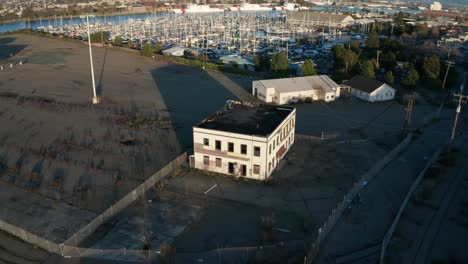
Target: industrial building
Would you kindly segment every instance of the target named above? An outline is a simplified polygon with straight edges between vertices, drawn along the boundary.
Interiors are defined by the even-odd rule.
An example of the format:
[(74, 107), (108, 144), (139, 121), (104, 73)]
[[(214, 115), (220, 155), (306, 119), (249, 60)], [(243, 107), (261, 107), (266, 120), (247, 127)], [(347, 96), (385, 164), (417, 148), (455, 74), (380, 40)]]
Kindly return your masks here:
[(299, 11), (288, 13), (286, 20), (289, 26), (308, 27), (316, 27), (339, 28), (344, 28), (348, 26), (352, 25), (356, 22), (351, 16), (343, 14), (323, 13), (319, 12)]
[(333, 101), (340, 96), (340, 86), (326, 75), (313, 75), (315, 76), (297, 77), (291, 78), (273, 79), (254, 81), (252, 85), (252, 94), (261, 100), (268, 103), (274, 103), (279, 105), (296, 102), (299, 100), (304, 100), (309, 97), (312, 101), (321, 100), (328, 102)]
[(264, 180), (268, 179), (280, 161), (288, 151), (294, 142), (295, 122), (296, 112), (295, 108), (266, 105), (252, 105), (234, 101), (228, 101), (224, 107), (193, 127), (194, 155), (190, 157), (191, 166), (198, 169), (207, 171), (259, 180)]
[(382, 82), (372, 79), (357, 75), (347, 82), (351, 94), (360, 99), (365, 101), (372, 102), (384, 101), (393, 100), (395, 96), (396, 90), (390, 86)]

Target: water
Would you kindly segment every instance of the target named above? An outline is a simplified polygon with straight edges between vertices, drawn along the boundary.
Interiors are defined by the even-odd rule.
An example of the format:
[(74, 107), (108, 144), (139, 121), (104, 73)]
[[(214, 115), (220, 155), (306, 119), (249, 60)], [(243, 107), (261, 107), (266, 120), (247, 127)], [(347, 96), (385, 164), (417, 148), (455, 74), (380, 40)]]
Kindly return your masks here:
[[(56, 27), (63, 25), (72, 24), (80, 24), (86, 22), (81, 18), (77, 17), (73, 18), (67, 17), (62, 18), (58, 17), (55, 19), (50, 19), (31, 21), (29, 24), (27, 20), (20, 22), (16, 22), (10, 23), (0, 24), (0, 33), (3, 32), (11, 31), (30, 28), (33, 29), (42, 26), (48, 26), (50, 25)], [(150, 18), (157, 17), (165, 17), (174, 16), (174, 14), (166, 13), (159, 13), (155, 14), (151, 13), (144, 14), (117, 15), (111, 16), (97, 16), (89, 19), (92, 24), (96, 22), (101, 23), (105, 23), (120, 24), (124, 23), (130, 19), (137, 19), (137, 20)]]
[[(81, 18), (77, 17), (73, 18), (67, 17), (62, 18), (58, 17), (54, 19), (37, 20), (29, 22), (26, 20), (19, 22), (0, 24), (0, 33), (4, 32), (31, 28), (29, 29), (33, 29), (37, 28), (41, 26), (48, 26), (61, 27), (62, 25), (73, 24), (83, 24), (86, 22)], [(91, 24), (96, 23), (103, 23), (122, 24), (128, 21), (129, 19), (140, 20), (157, 17), (168, 17), (181, 16), (173, 13), (145, 13), (143, 14), (131, 14), (123, 15), (101, 16), (97, 16), (89, 19)], [(244, 14), (252, 14), (267, 13), (271, 15), (280, 13), (273, 11), (263, 11), (258, 12), (249, 12)], [(209, 13), (201, 13), (199, 14), (187, 14), (184, 16), (209, 16)], [(226, 12), (223, 14), (230, 15), (237, 15), (237, 12)]]

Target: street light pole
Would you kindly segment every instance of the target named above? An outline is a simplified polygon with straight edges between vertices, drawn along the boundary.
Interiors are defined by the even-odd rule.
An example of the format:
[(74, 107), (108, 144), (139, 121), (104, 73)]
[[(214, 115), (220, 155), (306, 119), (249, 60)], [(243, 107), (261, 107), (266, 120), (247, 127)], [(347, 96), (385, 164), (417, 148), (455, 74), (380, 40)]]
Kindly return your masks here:
[(92, 52), (91, 41), (90, 31), (89, 18), (89, 17), (93, 17), (95, 16), (86, 15), (86, 16), (80, 18), (82, 18), (86, 17), (87, 27), (88, 44), (89, 48), (90, 63), (91, 69), (92, 84), (93, 90), (93, 95), (92, 102), (93, 104), (97, 104), (101, 103), (101, 98), (98, 97), (96, 92), (95, 81)]

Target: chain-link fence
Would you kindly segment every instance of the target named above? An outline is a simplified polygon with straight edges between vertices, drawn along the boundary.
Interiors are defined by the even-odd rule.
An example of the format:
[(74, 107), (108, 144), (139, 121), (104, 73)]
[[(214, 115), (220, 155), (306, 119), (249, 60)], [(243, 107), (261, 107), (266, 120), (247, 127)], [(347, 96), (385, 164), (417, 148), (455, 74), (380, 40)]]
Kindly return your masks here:
[(308, 264), (312, 263), (318, 252), (320, 246), (323, 241), (328, 234), (333, 228), (338, 221), (345, 210), (349, 207), (351, 203), (362, 190), (378, 173), (404, 149), (408, 146), (412, 138), (412, 134), (409, 134), (406, 138), (383, 158), (379, 161), (355, 183), (354, 187), (345, 195), (343, 199), (332, 212), (321, 227), (318, 228), (317, 233), (317, 237), (311, 245), (305, 261), (304, 263)]
[(125, 249), (111, 250), (107, 250), (84, 248), (77, 247), (80, 243), (95, 231), (99, 226), (107, 221), (126, 208), (136, 200), (140, 198), (144, 193), (171, 174), (175, 169), (180, 167), (182, 164), (187, 162), (187, 153), (185, 152), (173, 160), (120, 200), (111, 206), (85, 226), (74, 234), (62, 244), (59, 244), (38, 236), (27, 231), (22, 228), (15, 226), (0, 219), (0, 229), (29, 243), (50, 252), (66, 257), (77, 257), (97, 255), (107, 254), (128, 255), (132, 255), (146, 258), (160, 253), (156, 251), (142, 250), (129, 250)]
[(423, 179), (426, 172), (429, 168), (437, 159), (440, 155), (445, 146), (443, 146), (435, 153), (433, 155), (424, 168), (413, 183), (401, 205), (397, 214), (389, 229), (386, 233), (382, 241), (380, 256), (380, 264), (384, 264), (384, 259), (388, 245), (390, 242), (397, 225), (405, 209), (413, 194)]

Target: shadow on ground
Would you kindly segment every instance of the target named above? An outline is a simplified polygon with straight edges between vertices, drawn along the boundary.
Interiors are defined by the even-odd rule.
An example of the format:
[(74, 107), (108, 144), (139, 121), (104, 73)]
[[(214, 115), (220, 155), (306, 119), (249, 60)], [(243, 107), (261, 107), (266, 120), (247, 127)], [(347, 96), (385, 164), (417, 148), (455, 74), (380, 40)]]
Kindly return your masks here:
[(9, 44), (15, 42), (16, 38), (10, 37), (3, 37), (5, 38), (0, 38), (0, 61), (5, 60), (11, 57), (16, 55), (26, 48), (28, 46), (24, 45), (11, 45)]
[(231, 93), (221, 84), (208, 75), (204, 70), (188, 66), (177, 64), (171, 64), (152, 70), (151, 74), (163, 98), (174, 123), (177, 136), (183, 150), (190, 148), (193, 142), (192, 133), (192, 127), (212, 113), (224, 106), (227, 100), (236, 100), (236, 97)]
[(103, 94), (103, 82), (104, 70), (106, 65), (108, 50), (108, 48), (105, 48), (105, 50), (101, 67), (99, 80), (96, 88), (96, 92), (98, 96), (102, 96)]

